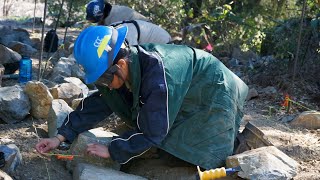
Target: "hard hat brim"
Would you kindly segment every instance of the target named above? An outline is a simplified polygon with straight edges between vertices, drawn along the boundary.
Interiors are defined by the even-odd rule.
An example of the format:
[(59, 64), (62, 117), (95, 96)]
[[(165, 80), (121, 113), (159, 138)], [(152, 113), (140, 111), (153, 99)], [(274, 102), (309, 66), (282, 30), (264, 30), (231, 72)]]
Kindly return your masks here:
[[(86, 73), (85, 76), (85, 82), (88, 84), (94, 83), (109, 67), (108, 62), (106, 59), (102, 64), (98, 65), (102, 67), (97, 68), (97, 71), (90, 73)], [(115, 29), (118, 31), (118, 35), (115, 46), (113, 47), (114, 49), (114, 55), (112, 59), (113, 60), (114, 60), (118, 53), (121, 47), (121, 46), (125, 40), (127, 34), (128, 28), (127, 26), (119, 26)]]

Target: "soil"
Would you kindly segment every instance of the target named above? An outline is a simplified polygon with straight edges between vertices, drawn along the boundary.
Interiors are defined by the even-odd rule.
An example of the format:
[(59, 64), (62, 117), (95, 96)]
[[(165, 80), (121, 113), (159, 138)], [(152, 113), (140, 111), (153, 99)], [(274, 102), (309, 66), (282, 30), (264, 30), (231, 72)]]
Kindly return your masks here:
[[(294, 106), (288, 115), (285, 110), (278, 110), (282, 99), (282, 93), (271, 97), (261, 95), (257, 98), (248, 101), (245, 107), (245, 116), (243, 120), (241, 130), (247, 121), (255, 121), (255, 123), (272, 141), (276, 147), (298, 162), (300, 165), (298, 175), (293, 179), (315, 179), (320, 179), (320, 130), (309, 130), (290, 126), (290, 125), (281, 121), (282, 117), (290, 115), (296, 115), (302, 112), (302, 110)], [(14, 124), (0, 124), (0, 144), (16, 144), (19, 148), (23, 158), (23, 163), (19, 165), (15, 172), (9, 175), (15, 179), (20, 180), (57, 180), (61, 179), (68, 180), (72, 180), (72, 174), (65, 167), (65, 162), (51, 158), (46, 158), (41, 156), (35, 151), (34, 146), (38, 141), (38, 137), (43, 138), (47, 137), (47, 122), (42, 119), (35, 119), (29, 116), (21, 122)], [(150, 152), (142, 157), (131, 162), (121, 169), (129, 173), (139, 175), (151, 179), (195, 179), (196, 167), (178, 161), (167, 157), (166, 155), (162, 156), (161, 153)], [(36, 79), (39, 56), (33, 57), (34, 79)], [(121, 123), (117, 121), (110, 121), (113, 123), (102, 126), (107, 130), (110, 130)], [(8, 86), (17, 83), (16, 80), (4, 80), (2, 86)], [(76, 36), (79, 30), (71, 29), (67, 34)], [(304, 102), (315, 109), (320, 109), (315, 105), (306, 101)], [(58, 33), (60, 40), (63, 36), (63, 29), (59, 29)], [(296, 97), (301, 97), (304, 95), (302, 91), (301, 94), (297, 94)], [(40, 36), (40, 33), (31, 35), (35, 36)], [(257, 90), (263, 87), (256, 86)], [(27, 29), (31, 32), (30, 28)]]

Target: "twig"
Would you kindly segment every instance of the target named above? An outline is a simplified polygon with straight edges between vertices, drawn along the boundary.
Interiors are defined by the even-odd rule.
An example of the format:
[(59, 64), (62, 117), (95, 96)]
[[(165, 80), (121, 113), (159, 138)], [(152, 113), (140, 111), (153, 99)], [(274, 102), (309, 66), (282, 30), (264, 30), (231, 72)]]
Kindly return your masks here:
[[(49, 180), (51, 180), (48, 167), (46, 160), (43, 158), (43, 160), (45, 164), (48, 177)], [(33, 116), (32, 118), (33, 126), (35, 130), (37, 138), (38, 138), (38, 143), (40, 141), (40, 137), (39, 136), (36, 128), (34, 123)]]
[(36, 128), (33, 120), (33, 118), (32, 116), (33, 126), (35, 130), (36, 135), (39, 143), (40, 140), (40, 137), (39, 136)]

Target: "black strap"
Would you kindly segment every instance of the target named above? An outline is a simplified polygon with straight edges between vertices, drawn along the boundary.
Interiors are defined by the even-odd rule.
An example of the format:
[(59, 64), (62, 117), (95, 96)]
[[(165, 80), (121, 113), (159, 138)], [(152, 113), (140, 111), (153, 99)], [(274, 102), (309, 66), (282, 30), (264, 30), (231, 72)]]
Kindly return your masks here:
[(196, 52), (194, 48), (190, 46), (187, 47), (191, 48), (194, 54), (193, 55), (193, 59), (194, 57), (193, 62), (193, 67), (195, 67), (195, 64), (197, 60)]
[(137, 40), (139, 45), (140, 37), (140, 28), (138, 24), (135, 20), (126, 20), (118, 23), (111, 24), (110, 26), (116, 27), (116, 26), (126, 23), (133, 23), (135, 26), (138, 33), (138, 37)]

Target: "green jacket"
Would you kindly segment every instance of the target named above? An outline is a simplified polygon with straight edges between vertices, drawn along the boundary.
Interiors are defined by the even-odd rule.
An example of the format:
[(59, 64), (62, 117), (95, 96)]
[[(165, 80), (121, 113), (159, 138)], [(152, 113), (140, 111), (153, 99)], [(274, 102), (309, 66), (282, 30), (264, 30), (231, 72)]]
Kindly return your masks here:
[[(248, 90), (248, 86), (222, 63), (212, 55), (201, 50), (194, 49), (187, 46), (146, 44), (141, 46), (131, 47), (131, 62), (129, 66), (131, 79), (132, 102), (130, 103), (116, 90), (111, 90), (99, 87), (109, 108), (123, 119), (137, 127), (136, 131), (128, 134), (123, 137), (117, 138), (112, 142), (109, 148), (112, 158), (121, 162), (125, 163), (131, 159), (145, 152), (150, 146), (156, 146), (183, 160), (207, 169), (223, 166), (227, 157), (232, 154), (234, 146), (234, 141), (238, 131), (243, 114), (243, 107)], [(166, 93), (159, 94), (160, 98), (150, 95), (148, 98), (148, 92), (141, 91), (153, 91), (156, 87), (152, 82), (152, 78), (159, 83), (158, 88)], [(160, 107), (156, 104), (165, 104), (166, 108)], [(153, 124), (159, 127), (149, 127)], [(159, 129), (160, 132), (153, 133)], [(158, 71), (163, 72), (162, 76)], [(142, 100), (148, 103), (141, 103)]]

